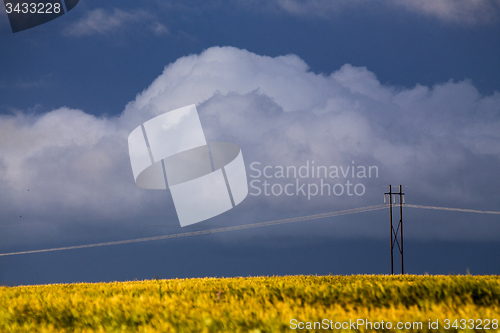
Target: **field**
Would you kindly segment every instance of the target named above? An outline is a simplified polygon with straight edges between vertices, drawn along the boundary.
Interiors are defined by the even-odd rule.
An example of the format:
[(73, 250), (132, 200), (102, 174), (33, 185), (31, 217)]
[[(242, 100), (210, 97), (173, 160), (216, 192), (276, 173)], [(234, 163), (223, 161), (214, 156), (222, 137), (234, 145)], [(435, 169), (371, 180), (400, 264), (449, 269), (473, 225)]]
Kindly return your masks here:
[(150, 332), (213, 332), (358, 331), (440, 331), (444, 332), (469, 331), (499, 332), (500, 308), (500, 276), (393, 276), (358, 275), (354, 276), (300, 276), (156, 280), (87, 284), (71, 284), (7, 287), (0, 287), (0, 332), (125, 332), (129, 331)]

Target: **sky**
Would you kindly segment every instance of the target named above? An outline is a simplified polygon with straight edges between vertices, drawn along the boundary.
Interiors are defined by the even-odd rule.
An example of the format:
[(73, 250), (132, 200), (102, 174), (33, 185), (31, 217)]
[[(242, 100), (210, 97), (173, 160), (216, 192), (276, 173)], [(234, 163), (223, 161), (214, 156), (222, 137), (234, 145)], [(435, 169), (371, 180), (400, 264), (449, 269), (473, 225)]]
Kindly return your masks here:
[[(108, 242), (247, 224), (382, 204), (389, 185), (403, 185), (407, 204), (500, 211), (500, 0), (373, 0), (369, 1), (315, 0), (105, 1), (81, 0), (73, 10), (49, 23), (13, 34), (3, 9), (0, 15), (0, 253)], [(0, 283), (4, 285), (109, 281), (159, 278), (303, 274), (390, 274), (389, 211), (383, 210), (261, 228), (151, 242), (45, 253), (0, 257)], [(156, 115), (195, 103), (207, 142), (228, 141), (240, 145), (251, 190), (246, 199), (232, 210), (196, 225), (180, 228), (170, 191), (145, 190), (135, 186), (126, 140), (133, 129)], [(500, 215), (427, 210), (404, 207), (405, 272), (417, 274), (500, 274)], [(280, 166), (312, 171), (314, 165), (339, 170), (336, 177), (279, 177)], [(336, 187), (338, 194), (318, 192), (324, 182)], [(289, 183), (294, 195), (276, 194)], [(357, 171), (376, 170), (370, 176)]]

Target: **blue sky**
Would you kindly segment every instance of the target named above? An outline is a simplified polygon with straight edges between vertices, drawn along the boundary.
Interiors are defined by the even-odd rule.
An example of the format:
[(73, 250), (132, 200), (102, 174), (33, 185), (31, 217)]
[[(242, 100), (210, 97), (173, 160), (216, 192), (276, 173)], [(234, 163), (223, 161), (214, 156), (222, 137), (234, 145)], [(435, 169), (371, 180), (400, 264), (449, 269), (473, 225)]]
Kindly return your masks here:
[[(5, 13), (0, 14), (0, 182), (0, 250), (4, 252), (74, 245), (150, 236), (320, 213), (381, 203), (388, 184), (404, 184), (408, 203), (499, 211), (500, 116), (500, 3), (494, 0), (468, 1), (437, 0), (331, 1), (314, 0), (236, 1), (82, 1), (71, 12), (47, 24), (13, 35)], [(269, 274), (388, 273), (387, 210), (312, 222), (146, 244), (0, 258), (0, 284), (123, 280), (136, 278), (252, 275)], [(170, 109), (196, 103), (208, 141), (233, 141), (241, 146), (249, 175), (251, 163), (300, 166), (313, 159), (318, 165), (378, 165), (380, 177), (363, 180), (367, 192), (363, 196), (317, 197), (249, 196), (240, 206), (223, 215), (189, 228), (180, 228), (169, 192), (145, 191), (134, 186), (125, 140), (132, 129), (156, 115), (158, 105)], [(471, 273), (498, 274), (500, 224), (499, 217), (406, 209), (407, 271), (411, 273)]]

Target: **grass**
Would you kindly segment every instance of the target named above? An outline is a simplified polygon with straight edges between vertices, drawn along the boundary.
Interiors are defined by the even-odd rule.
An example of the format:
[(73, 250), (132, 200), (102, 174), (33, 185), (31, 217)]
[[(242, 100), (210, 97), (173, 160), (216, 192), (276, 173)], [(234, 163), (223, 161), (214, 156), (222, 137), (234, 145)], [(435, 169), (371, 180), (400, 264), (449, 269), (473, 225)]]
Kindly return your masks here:
[[(155, 280), (88, 284), (84, 283), (10, 287), (0, 287), (0, 331), (25, 332), (205, 332), (240, 332), (333, 331), (344, 322), (344, 331), (352, 330), (353, 326), (345, 327), (349, 321), (364, 320), (358, 331), (371, 331), (365, 323), (370, 321), (375, 329), (383, 320), (385, 331), (440, 331), (445, 332), (472, 331), (469, 327), (485, 326), (489, 319), (489, 329), (483, 332), (497, 332), (500, 318), (500, 276), (393, 276), (358, 275), (354, 276), (300, 276)], [(396, 326), (398, 322), (418, 325), (410, 329), (397, 330)], [(329, 324), (329, 329), (314, 328), (314, 321), (324, 325)], [(294, 325), (307, 327), (309, 321), (310, 329), (291, 329)], [(437, 329), (429, 329), (429, 321), (438, 324)], [(393, 329), (387, 329), (387, 322), (391, 323)], [(450, 320), (446, 329), (446, 319)]]

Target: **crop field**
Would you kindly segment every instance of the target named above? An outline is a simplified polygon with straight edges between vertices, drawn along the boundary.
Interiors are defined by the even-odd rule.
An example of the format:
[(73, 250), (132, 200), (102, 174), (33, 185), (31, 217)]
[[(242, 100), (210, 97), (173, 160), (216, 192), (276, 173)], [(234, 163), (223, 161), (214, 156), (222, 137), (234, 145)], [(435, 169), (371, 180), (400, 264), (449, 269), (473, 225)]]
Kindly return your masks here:
[(374, 275), (332, 276), (301, 276), (156, 280), (89, 284), (85, 283), (8, 287), (0, 287), (0, 332), (234, 332), (267, 332), (388, 331), (421, 332), (432, 331), (453, 332), (464, 331), (498, 332), (500, 316), (500, 276), (386, 276)]

